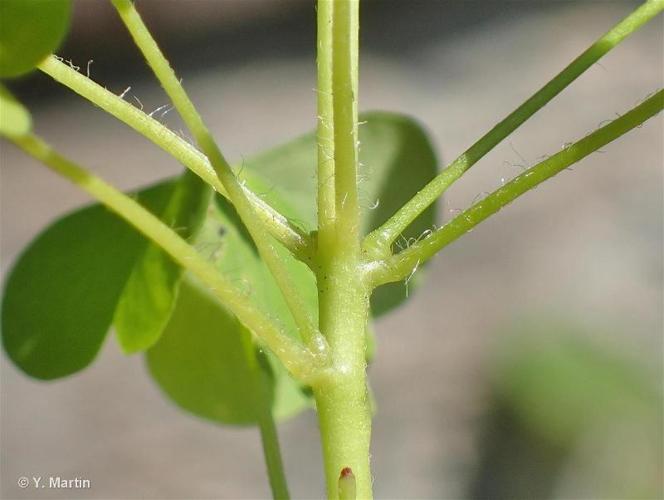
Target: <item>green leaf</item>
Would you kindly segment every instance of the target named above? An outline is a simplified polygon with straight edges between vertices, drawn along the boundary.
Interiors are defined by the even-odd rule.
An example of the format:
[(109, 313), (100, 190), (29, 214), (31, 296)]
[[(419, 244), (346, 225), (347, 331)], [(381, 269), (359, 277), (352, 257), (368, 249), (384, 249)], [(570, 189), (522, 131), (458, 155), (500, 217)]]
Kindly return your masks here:
[(0, 31), (0, 77), (13, 77), (26, 73), (32, 69), (43, 59), (56, 50), (63, 40), (69, 25), (71, 9), (71, 2), (67, 0), (1, 0), (0, 5), (0, 19), (2, 23)]
[(177, 303), (169, 322), (157, 343), (145, 353), (150, 373), (165, 393), (182, 408), (204, 418), (227, 424), (253, 424), (258, 418), (255, 396), (254, 378), (251, 362), (253, 348), (250, 335), (235, 318), (224, 309), (214, 297), (194, 282), (192, 278), (187, 277), (182, 282)]
[(27, 109), (2, 85), (0, 85), (0, 135), (4, 135), (8, 137), (19, 137), (30, 132), (32, 125), (31, 120), (31, 116)]
[[(297, 337), (297, 326), (290, 313), (288, 306), (268, 268), (261, 260), (248, 232), (230, 203), (220, 196), (216, 196), (214, 205), (217, 210), (208, 212), (208, 218), (196, 242), (204, 253), (206, 249), (216, 251), (211, 256), (215, 261), (219, 270), (234, 282), (258, 305), (268, 311), (271, 316), (278, 318), (287, 330)], [(318, 309), (317, 302), (317, 289), (314, 275), (307, 266), (294, 258), (286, 249), (276, 244), (274, 248), (287, 269), (293, 281), (297, 284), (312, 317), (317, 322)], [(280, 211), (288, 205), (279, 196), (277, 189), (273, 189), (265, 200)], [(256, 186), (257, 178), (253, 177), (252, 186)]]
[[(14, 363), (29, 375), (43, 379), (53, 379), (71, 374), (84, 368), (94, 359), (109, 329), (115, 308), (138, 255), (147, 246), (147, 241), (123, 221), (100, 205), (94, 205), (73, 213), (57, 221), (38, 236), (22, 254), (9, 275), (2, 302), (2, 340), (4, 348)], [(138, 200), (154, 213), (162, 212), (172, 190), (172, 184), (162, 184), (141, 192)]]
[[(3, 343), (12, 360), (30, 375), (45, 379), (61, 377), (82, 369), (93, 360), (103, 341), (113, 318), (125, 350), (144, 348), (155, 341), (166, 325), (167, 338), (157, 343), (148, 356), (157, 367), (166, 364), (175, 374), (183, 362), (193, 377), (197, 372), (196, 361), (160, 359), (172, 342), (194, 342), (204, 352), (217, 355), (236, 371), (237, 362), (251, 363), (254, 359), (245, 357), (238, 339), (247, 334), (227, 311), (209, 295), (198, 292), (201, 299), (192, 303), (190, 286), (175, 299), (177, 286), (181, 273), (166, 255), (150, 245), (132, 228), (98, 204), (77, 212), (57, 222), (40, 235), (19, 259), (8, 280), (2, 308)], [(169, 180), (138, 194), (140, 201), (177, 228), (186, 228), (185, 236), (195, 234), (205, 212), (207, 216), (193, 244), (200, 252), (216, 262), (218, 267), (273, 317), (279, 318), (294, 336), (296, 331), (285, 302), (231, 206), (221, 197), (207, 204), (209, 190), (190, 174), (184, 174), (181, 184)], [(180, 405), (207, 418), (228, 423), (253, 423), (254, 417), (233, 391), (206, 393), (210, 386), (184, 377), (181, 382), (191, 400)], [(283, 418), (310, 406), (310, 401), (274, 356), (268, 353), (273, 373), (273, 411), (276, 417)], [(294, 275), (303, 285), (313, 315), (317, 313), (315, 280), (310, 271), (282, 248), (276, 248)], [(237, 408), (236, 414), (207, 413), (205, 401), (215, 400), (220, 407)], [(196, 311), (187, 314), (192, 323), (182, 329), (178, 314), (169, 322), (174, 300), (176, 311)], [(217, 352), (214, 338), (221, 333), (231, 339), (221, 353)], [(169, 395), (173, 392), (168, 380), (163, 382), (156, 367), (155, 377)], [(191, 318), (203, 318), (216, 315), (220, 321), (198, 323)], [(275, 190), (269, 201), (276, 206), (282, 206)], [(256, 394), (247, 394), (247, 400), (255, 401)], [(179, 403), (177, 391), (171, 396)], [(177, 349), (183, 356), (187, 349)]]
[[(2, 321), (3, 344), (11, 359), (28, 374), (43, 379), (59, 378), (82, 369), (93, 360), (105, 337), (112, 319), (119, 328), (118, 335), (125, 348), (145, 347), (165, 334), (147, 354), (153, 375), (165, 391), (181, 406), (204, 417), (220, 422), (248, 424), (255, 422), (256, 390), (246, 387), (238, 392), (235, 388), (239, 376), (252, 369), (254, 358), (248, 357), (244, 343), (249, 334), (212, 296), (189, 283), (176, 294), (181, 273), (171, 261), (123, 221), (98, 204), (74, 213), (55, 223), (37, 238), (19, 259), (9, 277), (3, 298)], [(208, 189), (190, 174), (185, 173), (181, 183), (167, 181), (138, 194), (140, 201), (188, 236), (196, 233), (205, 213), (207, 217), (194, 243), (198, 250), (216, 262), (219, 269), (237, 282), (259, 305), (284, 322), (294, 335), (295, 329), (283, 299), (230, 205), (221, 198), (209, 204)], [(310, 401), (273, 355), (267, 352), (273, 372), (270, 403), (276, 418), (284, 418), (310, 406)], [(306, 282), (312, 313), (316, 308), (315, 280), (306, 267), (292, 258), (285, 249), (278, 249), (296, 277)], [(205, 371), (206, 357), (202, 354), (187, 359), (192, 349), (210, 356), (212, 366), (231, 374), (229, 390), (219, 390), (225, 383), (196, 377)], [(189, 373), (175, 381), (167, 374)], [(277, 206), (281, 203), (274, 192), (270, 201)], [(221, 335), (224, 348), (219, 351), (217, 342)], [(159, 368), (166, 366), (166, 376)]]
[[(287, 332), (295, 338), (299, 338), (297, 326), (291, 315), (287, 304), (268, 268), (259, 257), (256, 249), (244, 225), (240, 222), (239, 217), (229, 202), (220, 196), (215, 196), (217, 212), (211, 212), (197, 241), (206, 246), (212, 241), (210, 229), (216, 236), (223, 232), (221, 248), (217, 247), (217, 266), (221, 272), (232, 279), (258, 306), (267, 312), (269, 316), (282, 324)], [(289, 417), (311, 406), (311, 398), (303, 393), (301, 385), (292, 379), (280, 361), (270, 352), (266, 350), (266, 354), (271, 363), (274, 378), (275, 394), (272, 410), (275, 418), (280, 419)], [(293, 257), (286, 249), (279, 245), (275, 245), (275, 250), (280, 257), (294, 282), (298, 284), (299, 290), (314, 322), (318, 323), (318, 297), (315, 277), (307, 266)], [(282, 213), (290, 210), (289, 205), (284, 199), (278, 189), (273, 189), (264, 197), (266, 201)], [(250, 185), (254, 188), (265, 185), (263, 180), (255, 175)]]
[[(360, 196), (362, 207), (362, 229), (363, 235), (378, 227), (430, 180), (436, 175), (437, 159), (425, 132), (414, 120), (402, 115), (384, 112), (373, 112), (360, 115), (361, 124), (359, 130), (361, 172)], [(282, 213), (309, 231), (316, 227), (316, 133), (311, 133), (245, 161), (243, 171), (251, 186), (251, 172), (259, 173), (270, 185), (275, 186), (291, 206)], [(419, 284), (421, 272), (407, 284), (399, 283), (386, 285), (376, 290), (372, 298), (372, 310), (375, 315), (380, 315), (399, 305)], [(436, 207), (431, 205), (411, 226), (405, 233), (401, 243), (405, 244), (419, 237), (435, 224)]]
[[(249, 333), (219, 302), (187, 275), (182, 282), (176, 307), (162, 335), (156, 344), (145, 353), (150, 373), (166, 395), (182, 408), (200, 417), (219, 423), (241, 425), (255, 424), (261, 411), (256, 399), (265, 393), (255, 386), (255, 358), (253, 342)], [(283, 370), (274, 370), (280, 365), (269, 355), (273, 376), (267, 389), (269, 401), (261, 401), (272, 407), (275, 418), (285, 418), (310, 405), (306, 398)]]
[[(105, 338), (112, 321), (116, 324), (121, 345), (128, 353), (146, 349), (157, 339), (171, 314), (182, 272), (180, 267), (158, 248), (150, 243), (132, 227), (102, 206), (97, 204), (73, 213), (56, 222), (37, 237), (20, 257), (9, 276), (3, 297), (2, 316), (3, 344), (11, 359), (27, 373), (38, 378), (49, 379), (63, 377), (85, 368), (95, 357)], [(191, 237), (201, 225), (210, 199), (210, 189), (197, 177), (186, 170), (179, 179), (166, 181), (141, 191), (136, 196), (146, 208), (180, 231), (183, 237)]]
[[(179, 283), (184, 270), (155, 244), (150, 243), (136, 264), (126, 284), (116, 309), (113, 322), (120, 344), (125, 353), (132, 353), (145, 350), (155, 343), (161, 334), (173, 310)], [(176, 184), (167, 206), (160, 219), (176, 230), (183, 238), (188, 239), (195, 235), (202, 225), (210, 199), (211, 188), (187, 169)]]
[[(258, 418), (257, 395), (252, 372), (255, 362), (253, 350), (246, 347), (248, 333), (221, 304), (195, 284), (191, 278), (186, 278), (182, 285), (174, 312), (163, 334), (158, 341), (146, 354), (150, 373), (165, 393), (179, 406), (203, 418), (226, 424), (254, 424)], [(198, 250), (215, 264), (220, 271), (233, 281), (242, 293), (271, 316), (285, 325), (290, 333), (296, 336), (296, 328), (274, 280), (261, 260), (232, 207), (222, 197), (216, 197), (195, 243)], [(275, 418), (286, 418), (310, 406), (309, 400), (275, 357), (270, 353), (266, 353), (273, 373), (270, 404)], [(281, 248), (280, 254), (302, 286), (313, 314), (316, 307), (316, 290), (313, 275), (300, 263), (296, 261)], [(274, 192), (271, 201), (279, 205)]]

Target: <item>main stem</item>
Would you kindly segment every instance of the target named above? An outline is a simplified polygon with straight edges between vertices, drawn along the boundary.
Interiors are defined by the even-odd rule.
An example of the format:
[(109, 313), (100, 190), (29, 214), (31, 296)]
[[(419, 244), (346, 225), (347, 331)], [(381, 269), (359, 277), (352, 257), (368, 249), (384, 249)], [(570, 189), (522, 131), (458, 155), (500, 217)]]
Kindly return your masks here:
[(321, 328), (328, 340), (332, 362), (330, 375), (313, 386), (322, 441), (328, 499), (339, 499), (338, 482), (342, 470), (349, 467), (356, 478), (357, 498), (368, 499), (372, 497), (369, 457), (371, 426), (371, 416), (367, 393), (365, 353), (365, 329), (368, 305), (368, 290), (359, 282), (356, 271), (341, 259), (334, 259), (321, 266), (319, 277), (324, 282), (319, 287), (319, 307)]
[[(371, 415), (367, 396), (365, 350), (365, 332), (369, 305), (368, 292), (361, 271), (358, 198), (357, 193), (358, 146), (357, 139), (357, 105), (359, 0), (320, 0), (318, 4), (318, 63), (319, 116), (319, 200), (319, 241), (317, 259), (320, 329), (328, 340), (331, 365), (328, 375), (314, 385), (324, 456), (328, 499), (339, 499), (338, 485), (341, 471), (350, 467), (355, 478), (357, 498), (368, 499), (372, 497), (369, 458)], [(333, 138), (333, 148), (328, 142)]]

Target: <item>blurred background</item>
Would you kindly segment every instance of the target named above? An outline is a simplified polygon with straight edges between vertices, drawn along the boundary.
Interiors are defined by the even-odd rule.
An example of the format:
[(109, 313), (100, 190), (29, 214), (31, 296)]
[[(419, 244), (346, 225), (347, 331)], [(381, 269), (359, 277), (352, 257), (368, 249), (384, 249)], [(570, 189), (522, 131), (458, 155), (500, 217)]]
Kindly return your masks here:
[[(372, 457), (377, 498), (561, 499), (662, 498), (663, 202), (664, 129), (661, 115), (533, 191), (448, 248), (432, 262), (425, 284), (404, 307), (377, 322), (378, 352), (370, 369), (378, 410), (374, 425)], [(111, 335), (96, 363), (84, 372), (60, 381), (45, 384), (26, 378), (3, 356), (1, 372), (1, 498), (34, 498), (34, 492), (16, 487), (18, 476), (58, 475), (91, 479), (92, 490), (40, 490), (38, 498), (267, 498), (269, 493), (257, 429), (214, 426), (185, 414), (164, 399), (147, 375), (141, 356), (123, 357)], [(455, 157), (637, 5), (633, 2), (429, 1), (363, 1), (361, 28), (360, 109), (401, 111), (415, 117), (429, 130), (443, 163)], [(138, 5), (229, 158), (236, 161), (315, 127), (315, 13), (312, 1), (259, 0), (138, 1)], [(664, 27), (660, 17), (617, 48), (481, 162), (450, 190), (439, 209), (442, 221), (529, 166), (633, 106), (664, 83)], [(10, 86), (31, 108), (37, 130), (60, 150), (122, 188), (137, 187), (180, 171), (175, 161), (129, 129), (44, 76), (36, 73)], [(128, 97), (149, 112), (168, 102), (106, 1), (76, 1), (73, 30), (59, 54), (116, 94), (131, 86)], [(7, 144), (1, 143), (1, 259), (3, 277), (27, 243), (55, 218), (87, 202), (87, 197)], [(324, 491), (317, 423), (311, 411), (280, 425), (282, 450), (294, 498), (319, 498)], [(176, 131), (181, 125), (173, 111), (161, 120)]]

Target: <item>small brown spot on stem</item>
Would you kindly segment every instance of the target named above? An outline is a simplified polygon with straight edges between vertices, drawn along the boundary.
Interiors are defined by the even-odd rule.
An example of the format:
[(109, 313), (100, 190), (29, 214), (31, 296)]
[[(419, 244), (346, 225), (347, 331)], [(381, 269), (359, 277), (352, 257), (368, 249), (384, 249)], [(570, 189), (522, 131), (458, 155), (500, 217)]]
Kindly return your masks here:
[(343, 478), (348, 478), (353, 476), (353, 473), (351, 468), (349, 467), (344, 467), (341, 471), (340, 475), (340, 479)]
[(350, 467), (344, 467), (340, 473), (338, 484), (338, 492), (339, 500), (356, 500), (356, 486), (355, 477)]

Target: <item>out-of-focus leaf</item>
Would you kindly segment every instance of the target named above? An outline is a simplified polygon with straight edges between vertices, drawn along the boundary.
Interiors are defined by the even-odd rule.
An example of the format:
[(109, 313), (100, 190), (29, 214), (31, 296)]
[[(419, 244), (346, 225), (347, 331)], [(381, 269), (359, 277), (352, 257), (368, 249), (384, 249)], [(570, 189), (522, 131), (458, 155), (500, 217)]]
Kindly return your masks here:
[(4, 135), (10, 137), (19, 137), (28, 133), (31, 129), (31, 116), (27, 109), (2, 85), (0, 85), (0, 135)]
[(481, 421), (477, 468), (469, 483), (471, 490), (465, 497), (472, 499), (558, 498), (662, 498), (662, 407), (661, 377), (657, 377), (658, 365), (651, 374), (641, 354), (636, 359), (606, 342), (608, 332), (556, 318), (540, 316), (521, 319), (505, 332), (495, 332), (499, 343), (492, 351), (498, 355), (491, 378), (493, 387), (488, 396), (486, 412)]
[(496, 377), (497, 391), (502, 397), (507, 399), (529, 428), (552, 442), (567, 444), (592, 425), (599, 425), (608, 420), (638, 415), (652, 415), (661, 410), (662, 397), (637, 365), (604, 347), (584, 338), (583, 332), (573, 326), (556, 321), (545, 324), (523, 324), (505, 347), (498, 366)]
[[(161, 334), (173, 310), (180, 280), (184, 270), (155, 244), (150, 243), (135, 265), (117, 305), (113, 321), (120, 345), (126, 353), (138, 352), (146, 349), (155, 343)], [(178, 232), (183, 238), (188, 239), (195, 235), (203, 223), (210, 200), (210, 187), (188, 169), (175, 185), (173, 192), (166, 207), (161, 216), (163, 221)]]
[[(2, 339), (4, 348), (14, 363), (29, 375), (43, 379), (59, 378), (83, 369), (94, 359), (109, 329), (115, 308), (138, 255), (148, 242), (123, 221), (100, 205), (94, 205), (64, 217), (49, 227), (36, 238), (18, 259), (7, 280), (2, 303)], [(162, 184), (141, 192), (138, 200), (154, 213), (162, 212), (172, 190), (172, 184)]]
[[(362, 175), (368, 179), (364, 185), (360, 183), (366, 201), (363, 214), (367, 232), (377, 228), (382, 224), (436, 175), (438, 161), (432, 146), (425, 132), (418, 123), (407, 117), (388, 113), (371, 113), (366, 116), (367, 124), (360, 126), (361, 152), (361, 160), (367, 171)], [(375, 289), (371, 299), (372, 311), (375, 317), (383, 314), (398, 306), (417, 290), (425, 275), (425, 269), (421, 269), (407, 282), (391, 283)], [(436, 204), (426, 210), (406, 229), (396, 245), (404, 248), (432, 229), (436, 221)]]
[[(437, 159), (425, 132), (414, 120), (402, 115), (383, 112), (372, 112), (361, 115), (362, 124), (359, 129), (361, 170), (360, 194), (362, 209), (362, 233), (366, 234), (384, 222), (430, 180), (436, 175)], [(311, 133), (245, 161), (246, 172), (256, 172), (277, 188), (288, 201), (291, 208), (284, 213), (293, 221), (310, 230), (316, 228), (316, 136)], [(419, 284), (421, 272), (407, 284), (399, 283), (386, 285), (376, 290), (372, 298), (372, 310), (375, 315), (380, 315), (399, 305)], [(417, 218), (397, 244), (405, 245), (419, 237), (435, 224), (436, 206), (432, 206)]]
[(31, 70), (43, 59), (57, 49), (67, 32), (70, 20), (71, 4), (70, 0), (0, 0), (0, 77), (11, 77), (23, 74)]
[(371, 321), (369, 321), (367, 325), (366, 332), (366, 337), (365, 358), (367, 363), (370, 364), (373, 360), (375, 355), (376, 347), (376, 338), (374, 329)]

